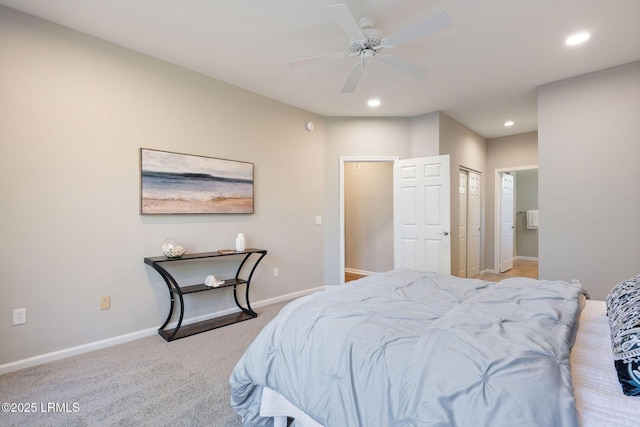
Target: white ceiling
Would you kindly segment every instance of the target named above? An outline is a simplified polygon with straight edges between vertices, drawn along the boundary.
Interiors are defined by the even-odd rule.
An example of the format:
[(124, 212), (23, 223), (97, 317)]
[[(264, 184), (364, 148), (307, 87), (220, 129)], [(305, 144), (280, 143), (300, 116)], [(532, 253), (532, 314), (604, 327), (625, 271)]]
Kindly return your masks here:
[[(325, 116), (414, 116), (440, 110), (487, 138), (537, 130), (536, 86), (640, 59), (640, 0), (269, 0), (0, 0), (1, 4), (204, 74), (279, 101)], [(449, 28), (394, 48), (392, 53), (427, 67), (431, 71), (419, 81), (376, 61), (368, 65), (355, 92), (341, 95), (341, 88), (356, 58), (338, 59), (291, 68), (286, 61), (303, 57), (349, 50), (349, 39), (328, 12), (326, 5), (344, 2), (356, 18), (368, 15), (377, 19), (377, 28), (385, 35), (442, 11), (447, 12), (453, 22)], [(587, 44), (571, 47), (564, 46), (566, 36), (579, 31), (589, 31), (592, 35)], [(376, 109), (367, 108), (366, 101), (372, 97), (379, 97), (383, 104)], [(508, 119), (517, 123), (509, 129), (502, 125)]]

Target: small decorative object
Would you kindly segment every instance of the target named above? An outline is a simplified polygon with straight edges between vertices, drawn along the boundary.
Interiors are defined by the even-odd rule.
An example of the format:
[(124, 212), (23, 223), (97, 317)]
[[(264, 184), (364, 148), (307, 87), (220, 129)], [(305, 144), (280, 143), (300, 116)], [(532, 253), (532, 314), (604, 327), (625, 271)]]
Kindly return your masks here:
[(162, 246), (162, 251), (165, 256), (169, 258), (178, 258), (185, 254), (186, 249), (180, 242), (173, 238), (169, 237), (164, 239)]
[(236, 250), (232, 249), (221, 249), (217, 252), (223, 255), (230, 254), (235, 254), (236, 252)]
[(217, 287), (225, 283), (225, 281), (223, 280), (219, 280), (212, 275), (208, 275), (210, 276), (207, 276), (204, 283), (206, 286), (213, 287)]
[(244, 236), (243, 233), (239, 233), (236, 239), (236, 251), (238, 252), (242, 252), (246, 249), (245, 248), (246, 241)]

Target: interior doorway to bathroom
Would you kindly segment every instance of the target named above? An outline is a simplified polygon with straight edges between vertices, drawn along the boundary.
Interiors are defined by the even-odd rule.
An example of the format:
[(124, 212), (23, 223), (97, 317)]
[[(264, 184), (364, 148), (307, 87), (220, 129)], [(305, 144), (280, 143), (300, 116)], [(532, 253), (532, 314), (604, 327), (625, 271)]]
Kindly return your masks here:
[[(515, 274), (511, 269), (527, 267), (526, 277), (537, 276), (538, 266), (538, 228), (527, 223), (527, 211), (538, 211), (538, 166), (533, 166), (517, 168), (508, 168), (496, 170), (496, 179), (494, 233), (495, 250), (494, 255), (494, 271), (498, 273)], [(507, 188), (505, 193), (503, 188), (508, 181), (513, 181), (511, 197)], [(511, 237), (508, 235), (509, 227), (512, 231)]]

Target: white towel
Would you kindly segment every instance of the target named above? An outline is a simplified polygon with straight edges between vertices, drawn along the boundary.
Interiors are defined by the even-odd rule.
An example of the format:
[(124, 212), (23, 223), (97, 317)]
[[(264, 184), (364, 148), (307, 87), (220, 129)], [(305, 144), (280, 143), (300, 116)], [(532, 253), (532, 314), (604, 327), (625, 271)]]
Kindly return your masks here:
[(529, 229), (537, 229), (538, 227), (538, 210), (529, 210), (527, 211), (526, 212), (526, 221), (527, 223), (526, 228)]

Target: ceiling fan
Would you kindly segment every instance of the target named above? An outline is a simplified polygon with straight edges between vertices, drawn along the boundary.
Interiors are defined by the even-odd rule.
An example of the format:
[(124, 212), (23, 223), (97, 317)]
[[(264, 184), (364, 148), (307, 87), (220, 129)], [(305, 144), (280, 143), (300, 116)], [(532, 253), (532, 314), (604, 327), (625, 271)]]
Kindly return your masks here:
[(441, 12), (431, 17), (399, 30), (383, 38), (380, 32), (375, 27), (375, 19), (366, 15), (357, 22), (345, 4), (335, 4), (326, 6), (335, 20), (343, 30), (350, 38), (350, 47), (348, 52), (344, 52), (325, 54), (288, 61), (290, 66), (304, 65), (329, 59), (337, 59), (358, 56), (360, 60), (354, 65), (340, 93), (349, 93), (354, 91), (363, 73), (365, 65), (370, 63), (377, 55), (383, 64), (387, 64), (404, 73), (417, 79), (422, 78), (429, 70), (423, 66), (398, 56), (382, 52), (393, 47), (446, 28), (451, 25), (451, 20), (445, 12)]

